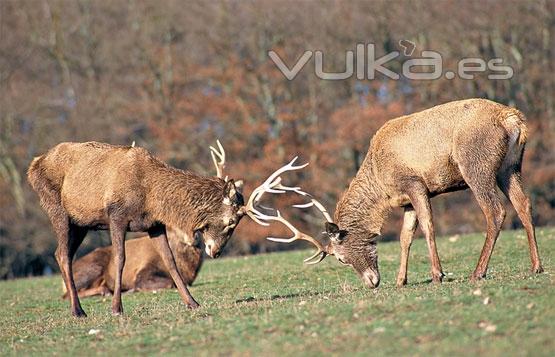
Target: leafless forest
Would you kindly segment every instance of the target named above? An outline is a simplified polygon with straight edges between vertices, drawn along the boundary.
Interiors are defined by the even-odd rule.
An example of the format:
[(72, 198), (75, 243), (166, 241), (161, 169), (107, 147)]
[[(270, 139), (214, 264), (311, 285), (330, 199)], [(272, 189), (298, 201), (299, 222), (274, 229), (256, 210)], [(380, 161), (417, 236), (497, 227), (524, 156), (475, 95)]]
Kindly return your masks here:
[[(0, 279), (39, 273), (57, 268), (53, 254), (56, 242), (48, 221), (24, 177), (30, 160), (61, 141), (102, 141), (117, 144), (137, 144), (150, 150), (174, 166), (210, 175), (215, 174), (208, 148), (219, 137), (228, 153), (227, 174), (245, 180), (247, 195), (267, 174), (298, 154), (311, 165), (291, 181), (314, 193), (333, 211), (335, 202), (364, 158), (371, 136), (386, 120), (448, 101), (479, 96), (519, 108), (529, 118), (530, 137), (524, 160), (524, 179), (531, 196), (537, 225), (554, 224), (555, 209), (555, 1), (356, 1), (234, 1), (218, 2), (113, 0), (109, 1), (0, 0)], [(352, 78), (338, 81), (320, 80), (314, 73), (314, 61), (310, 61), (293, 81), (287, 80), (267, 54), (274, 49), (290, 66), (307, 50), (321, 50), (325, 55), (325, 68), (331, 72), (345, 69), (345, 52), (360, 43), (374, 43), (379, 56), (400, 49), (399, 40), (410, 40), (416, 44), (416, 55), (424, 49), (442, 53), (444, 69), (456, 68), (459, 60), (466, 57), (501, 58), (515, 70), (511, 80), (490, 80), (484, 72), (473, 79), (393, 80), (379, 76), (374, 80)], [(483, 231), (485, 224), (480, 209), (467, 191), (437, 198), (433, 202), (436, 229), (442, 234)], [(246, 254), (284, 248), (263, 239), (269, 231), (246, 220), (239, 227), (227, 250), (229, 254)], [(321, 224), (318, 214), (287, 208), (284, 214), (311, 233)], [(400, 211), (384, 230), (384, 239), (398, 239)], [(508, 209), (506, 228), (520, 227), (515, 212)], [(387, 62), (387, 67), (399, 73), (406, 56)], [(86, 239), (81, 254), (91, 249), (99, 240)], [(280, 197), (280, 205), (289, 205), (294, 198)]]

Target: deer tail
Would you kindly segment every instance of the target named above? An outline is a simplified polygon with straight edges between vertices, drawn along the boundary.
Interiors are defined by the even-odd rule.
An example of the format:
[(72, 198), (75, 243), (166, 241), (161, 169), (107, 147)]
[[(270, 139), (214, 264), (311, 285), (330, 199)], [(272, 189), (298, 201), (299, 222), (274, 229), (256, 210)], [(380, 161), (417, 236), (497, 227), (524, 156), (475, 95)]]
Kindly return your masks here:
[(528, 137), (528, 129), (526, 123), (526, 118), (524, 114), (518, 110), (514, 108), (508, 108), (501, 117), (501, 123), (506, 130), (510, 138), (512, 143), (518, 143), (518, 146), (523, 146), (526, 144)]
[(28, 169), (27, 174), (28, 180), (31, 186), (36, 190), (37, 184), (38, 186), (37, 182), (40, 178), (40, 170), (41, 172), (40, 166), (44, 158), (44, 156), (38, 156), (33, 159)]

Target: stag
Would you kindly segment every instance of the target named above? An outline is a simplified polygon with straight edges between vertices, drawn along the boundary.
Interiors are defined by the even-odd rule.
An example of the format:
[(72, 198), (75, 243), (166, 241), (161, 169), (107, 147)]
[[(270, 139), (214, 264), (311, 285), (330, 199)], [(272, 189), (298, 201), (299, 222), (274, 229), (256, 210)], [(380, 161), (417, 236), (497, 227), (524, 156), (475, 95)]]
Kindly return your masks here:
[[(169, 272), (157, 251), (152, 240), (146, 234), (137, 238), (125, 242), (125, 252), (128, 257), (122, 275), (122, 291), (148, 291), (175, 287), (174, 283)], [(98, 248), (74, 262), (72, 268), (76, 287), (79, 297), (85, 297), (97, 295), (110, 295), (114, 292), (115, 272), (115, 259), (112, 246)], [(202, 247), (199, 237), (192, 237), (181, 231), (167, 226), (166, 231), (169, 244), (176, 262), (177, 269), (186, 284), (191, 285), (195, 280), (203, 261)], [(210, 151), (216, 170), (216, 177), (224, 178), (223, 173), (225, 166), (225, 150), (218, 139), (216, 148), (210, 146)], [(67, 287), (63, 284), (64, 298), (68, 298)], [(243, 182), (239, 180), (235, 182), (239, 192)], [(130, 146), (135, 147), (134, 143)]]
[[(308, 263), (316, 263), (333, 254), (340, 262), (355, 269), (367, 287), (374, 288), (380, 284), (377, 248), (377, 238), (391, 210), (396, 207), (404, 207), (404, 220), (400, 237), (401, 252), (397, 286), (407, 285), (407, 273), (410, 248), (418, 223), (425, 236), (431, 265), (432, 282), (441, 282), (444, 276), (436, 246), (430, 198), (440, 194), (470, 188), (485, 217), (487, 228), (484, 246), (471, 280), (485, 279), (490, 258), (505, 217), (505, 211), (497, 191), (497, 187), (505, 194), (515, 209), (527, 233), (533, 273), (541, 273), (543, 269), (540, 260), (531, 213), (531, 206), (522, 184), (521, 172), (523, 153), (528, 134), (525, 116), (518, 110), (485, 99), (471, 99), (447, 103), (420, 112), (390, 120), (378, 130), (371, 141), (369, 150), (358, 172), (337, 204), (333, 221), (326, 213), (325, 233), (331, 242), (324, 246), (311, 238), (319, 251), (311, 258), (320, 257)], [(297, 233), (292, 239), (280, 241), (288, 242), (306, 237)], [(313, 198), (306, 207), (314, 205), (324, 208)]]
[[(245, 214), (253, 216), (244, 205), (243, 197), (232, 179), (227, 180), (220, 177), (205, 177), (169, 166), (141, 147), (119, 146), (95, 142), (81, 143), (62, 143), (32, 161), (28, 171), (28, 178), (52, 224), (58, 243), (55, 255), (70, 299), (72, 316), (87, 316), (81, 307), (73, 275), (72, 260), (77, 249), (89, 230), (109, 230), (113, 248), (115, 271), (114, 292), (112, 300), (112, 314), (121, 315), (123, 311), (121, 299), (123, 270), (125, 262), (125, 248), (124, 241), (126, 232), (146, 231), (152, 240), (184, 302), (190, 308), (198, 308), (198, 304), (190, 294), (182, 277), (179, 272), (166, 235), (166, 225), (181, 230), (190, 236), (197, 237), (203, 240), (207, 254), (214, 258), (218, 257), (240, 220)], [(299, 169), (305, 166), (293, 166), (293, 161), (275, 172), (270, 178), (285, 172)]]

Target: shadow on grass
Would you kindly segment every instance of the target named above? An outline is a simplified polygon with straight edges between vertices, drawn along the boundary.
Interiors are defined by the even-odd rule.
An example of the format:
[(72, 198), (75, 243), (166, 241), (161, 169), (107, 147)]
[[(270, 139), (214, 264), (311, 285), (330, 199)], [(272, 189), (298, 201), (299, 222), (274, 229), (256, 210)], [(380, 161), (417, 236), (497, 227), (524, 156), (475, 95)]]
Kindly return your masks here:
[(434, 285), (441, 286), (441, 284), (449, 283), (454, 282), (460, 282), (464, 281), (464, 279), (452, 277), (445, 277), (442, 282), (443, 283), (434, 283), (431, 278), (421, 281), (419, 281), (412, 283), (407, 284), (407, 286), (415, 286), (415, 287), (419, 286), (430, 285)]
[(243, 303), (256, 302), (271, 301), (291, 299), (302, 297), (312, 297), (326, 294), (330, 294), (333, 292), (303, 292), (286, 294), (280, 295), (281, 294), (272, 295), (268, 297), (261, 297), (257, 298), (250, 296), (240, 299), (236, 300), (235, 303)]

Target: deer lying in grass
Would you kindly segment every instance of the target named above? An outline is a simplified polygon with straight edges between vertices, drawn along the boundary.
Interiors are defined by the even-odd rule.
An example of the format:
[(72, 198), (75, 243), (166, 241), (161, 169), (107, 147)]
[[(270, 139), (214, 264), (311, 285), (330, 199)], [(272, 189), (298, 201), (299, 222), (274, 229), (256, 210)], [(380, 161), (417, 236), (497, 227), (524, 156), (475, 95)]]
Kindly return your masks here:
[[(379, 129), (371, 141), (369, 151), (356, 176), (337, 204), (334, 219), (326, 214), (326, 232), (331, 242), (324, 247), (316, 241), (319, 259), (310, 263), (317, 263), (329, 255), (334, 255), (342, 264), (352, 266), (368, 287), (373, 288), (378, 286), (380, 281), (376, 239), (391, 209), (395, 207), (404, 207), (404, 221), (400, 237), (401, 249), (401, 259), (397, 282), (398, 287), (406, 284), (409, 251), (416, 228), (419, 223), (426, 239), (431, 265), (432, 282), (440, 282), (444, 276), (436, 246), (430, 198), (443, 193), (470, 188), (474, 195), (486, 219), (487, 229), (485, 242), (476, 268), (470, 279), (474, 280), (484, 278), (493, 249), (505, 217), (505, 212), (497, 190), (497, 186), (506, 195), (515, 209), (527, 233), (533, 273), (539, 273), (543, 271), (539, 256), (532, 219), (530, 202), (523, 189), (521, 175), (522, 158), (527, 136), (527, 129), (524, 115), (518, 110), (484, 99), (471, 99), (446, 103), (424, 111), (391, 120)], [(323, 208), (317, 201), (313, 200), (309, 205), (316, 205)]]
[[(148, 235), (125, 241), (126, 261), (122, 275), (122, 292), (145, 291), (151, 291), (161, 289), (174, 288), (175, 286), (170, 274), (157, 250), (153, 242)], [(116, 266), (112, 246), (98, 248), (73, 262), (73, 272), (75, 284), (79, 298), (99, 295), (105, 296), (113, 294), (114, 290)], [(192, 238), (182, 232), (177, 232), (166, 226), (167, 238), (176, 263), (177, 270), (187, 285), (192, 285), (199, 271), (203, 261), (203, 256), (200, 238)], [(68, 290), (63, 282), (63, 298), (69, 298)]]
[[(166, 236), (166, 226), (174, 227), (188, 235), (200, 237), (204, 242), (207, 255), (217, 258), (244, 214), (253, 215), (244, 204), (243, 197), (237, 189), (233, 180), (227, 180), (217, 177), (203, 177), (191, 172), (174, 168), (157, 159), (142, 147), (118, 146), (94, 142), (82, 143), (61, 143), (45, 154), (34, 159), (28, 170), (28, 180), (39, 196), (40, 202), (50, 219), (58, 242), (56, 257), (71, 301), (71, 311), (74, 316), (86, 316), (80, 304), (72, 269), (72, 259), (88, 230), (110, 230), (115, 260), (115, 275), (112, 314), (119, 315), (123, 312), (121, 300), (122, 278), (125, 261), (125, 235), (127, 231), (146, 231), (152, 240), (184, 302), (191, 309), (199, 306), (190, 294), (178, 269)], [(305, 166), (293, 166), (293, 162), (277, 170), (269, 179), (276, 179), (283, 172), (300, 169)]]
[[(148, 234), (138, 238), (126, 241), (125, 246), (126, 255), (130, 257), (125, 263), (122, 277), (122, 291), (148, 291), (175, 287), (174, 283), (169, 272)], [(115, 259), (112, 246), (98, 248), (81, 258), (74, 261), (72, 266), (75, 283), (79, 298), (97, 295), (110, 295), (114, 292), (115, 272)], [(181, 231), (166, 227), (168, 241), (176, 262), (177, 269), (186, 284), (191, 286), (199, 271), (203, 261), (202, 249), (199, 237), (191, 237)], [(217, 141), (218, 149), (210, 147), (212, 158), (216, 169), (217, 177), (223, 178), (223, 170), (225, 166), (225, 151), (219, 141)], [(63, 298), (68, 298), (67, 288), (63, 282)], [(240, 181), (235, 184), (239, 186)], [(134, 143), (130, 146), (135, 147)]]

